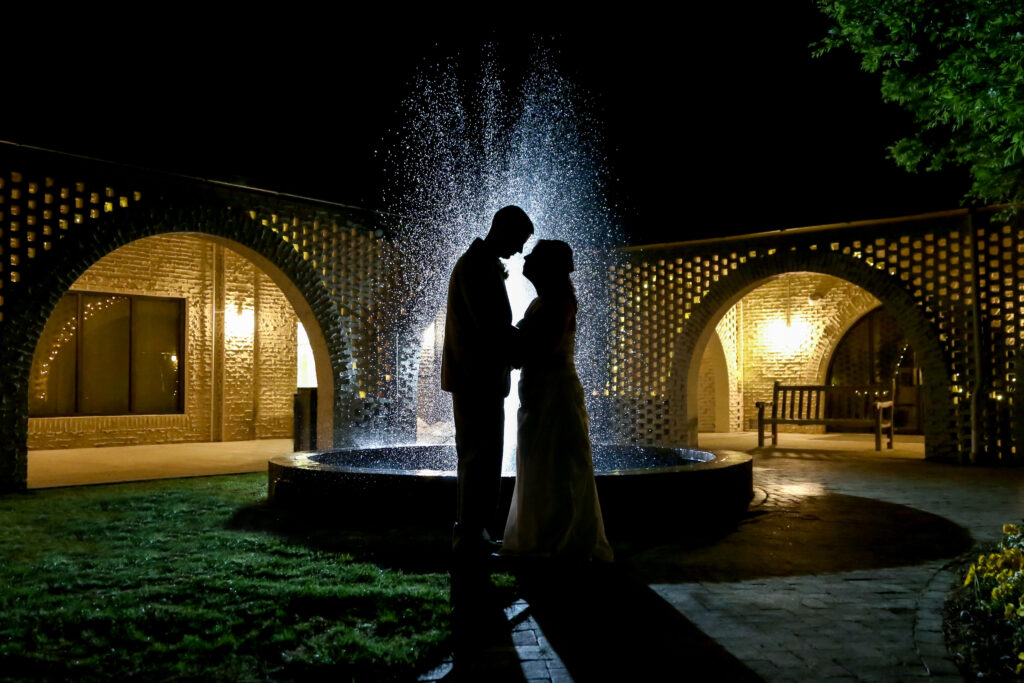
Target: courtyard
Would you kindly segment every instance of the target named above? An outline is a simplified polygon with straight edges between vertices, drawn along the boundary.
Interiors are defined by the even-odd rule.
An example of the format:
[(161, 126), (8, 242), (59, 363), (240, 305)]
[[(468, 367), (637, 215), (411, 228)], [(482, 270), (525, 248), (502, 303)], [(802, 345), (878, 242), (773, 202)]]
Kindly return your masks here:
[[(456, 672), (502, 680), (588, 680), (601, 671), (651, 677), (685, 668), (695, 680), (913, 680), (923, 676), (960, 681), (960, 675), (942, 640), (942, 605), (947, 589), (956, 579), (949, 562), (978, 542), (996, 540), (1002, 524), (1020, 517), (1023, 473), (1016, 469), (966, 468), (923, 460), (921, 437), (899, 436), (894, 451), (875, 452), (868, 434), (782, 434), (779, 448), (754, 450), (755, 501), (736, 527), (689, 533), (649, 540), (613, 539), (619, 560), (613, 568), (593, 571), (565, 580), (532, 581), (529, 572), (519, 572), (514, 590), (501, 581), (488, 602), (493, 619), (484, 616), (469, 639), (440, 613), (439, 633), (419, 657), (393, 669), (381, 663), (380, 675), (442, 680)], [(252, 491), (220, 511), (227, 518), (188, 533), (268, 534), (289, 544), (313, 566), (355, 561), (414, 582), (436, 583), (447, 594), (445, 529), (353, 531), (336, 526), (277, 526), (262, 515), (263, 477), (250, 474), (31, 491), (15, 497), (57, 494), (88, 509), (90, 498), (105, 490), (119, 498), (124, 487), (155, 486), (166, 496), (178, 488), (197, 485)], [(56, 474), (61, 468), (58, 453), (30, 452), (29, 487), (90, 483), (116, 481), (179, 477), (187, 472), (165, 466), (191, 452), (189, 476), (265, 469), (265, 454), (289, 444), (272, 441), (92, 449), (94, 475)], [(80, 548), (47, 554), (48, 581), (58, 583), (62, 564), (79, 570), (64, 591), (89, 593), (88, 571), (81, 572)], [(701, 434), (702, 447), (747, 450), (756, 444), (756, 434)], [(211, 523), (208, 514), (195, 515), (183, 498), (175, 512), (199, 526)], [(103, 452), (114, 462), (135, 461), (135, 471), (104, 469)], [(176, 561), (193, 568), (202, 558), (187, 551)], [(21, 552), (7, 558), (28, 574)], [(222, 541), (216, 555), (232, 554), (233, 544)], [(312, 547), (318, 557), (305, 557), (301, 547)], [(119, 517), (123, 526), (131, 515), (128, 507)], [(244, 604), (236, 618), (251, 619)], [(135, 654), (137, 666), (150, 655)], [(87, 534), (79, 523), (74, 534)]]
[[(300, 48), (259, 49), (258, 42), (288, 37), (287, 24), (209, 37), (189, 30), (103, 43), (77, 23), (75, 38), (21, 31), (0, 154), (0, 680), (532, 680), (885, 681), (1012, 677), (1024, 672), (1024, 533), (1020, 532), (1024, 422), (1016, 354), (1024, 340), (1024, 143), (1021, 139), (1024, 9), (1010, 0), (925, 5), (883, 0), (821, 0), (795, 5), (712, 6), (661, 22), (627, 12), (557, 32), (541, 25), (438, 30), (419, 21), (350, 22), (342, 40), (332, 22), (304, 22)], [(517, 366), (544, 367), (516, 344), (548, 293), (522, 258), (485, 237), (493, 295), (486, 307), (527, 324), (475, 340), (506, 380), (503, 496), (554, 480), (570, 491), (518, 497), (514, 510), (585, 509), (603, 551), (615, 563), (574, 562), (563, 546), (514, 558), (490, 553), (485, 526), (497, 527), (507, 505), (466, 514), (473, 461), (462, 422), (456, 495), (453, 397), (474, 395), (488, 373), (441, 381), (451, 348), (482, 320), (460, 321), (451, 293), (461, 261), (507, 208), (528, 219), (514, 241), (524, 254), (553, 239), (570, 247), (557, 272), (567, 315), (558, 352), (568, 371), (543, 388), (573, 385), (572, 417), (536, 432), (581, 437), (538, 458), (521, 430)], [(536, 462), (579, 461), (581, 476), (528, 476)], [(471, 530), (479, 556), (452, 552), (455, 498), (460, 531)], [(573, 505), (584, 487), (602, 500)], [(514, 514), (505, 549), (517, 551)]]

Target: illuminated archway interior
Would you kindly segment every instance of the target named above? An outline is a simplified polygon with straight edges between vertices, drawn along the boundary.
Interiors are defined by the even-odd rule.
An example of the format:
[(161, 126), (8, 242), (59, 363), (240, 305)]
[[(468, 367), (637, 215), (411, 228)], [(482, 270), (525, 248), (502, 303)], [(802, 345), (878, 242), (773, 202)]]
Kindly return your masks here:
[(204, 441), (229, 441), (292, 437), (293, 396), (297, 386), (317, 386), (310, 342), (299, 344), (303, 331), (290, 301), (269, 276), (254, 263), (221, 242), (190, 234), (174, 233), (141, 239), (123, 246), (95, 263), (74, 283), (49, 319), (35, 353), (30, 386), (29, 449)]
[[(699, 374), (699, 408), (698, 423), (700, 431), (741, 431), (756, 428), (756, 401), (771, 401), (773, 383), (777, 380), (785, 384), (823, 384), (827, 382), (829, 364), (840, 340), (855, 322), (880, 305), (879, 301), (864, 289), (842, 279), (818, 273), (794, 272), (772, 277), (751, 290), (722, 316), (702, 356)], [(823, 428), (794, 426), (790, 430), (818, 432)]]

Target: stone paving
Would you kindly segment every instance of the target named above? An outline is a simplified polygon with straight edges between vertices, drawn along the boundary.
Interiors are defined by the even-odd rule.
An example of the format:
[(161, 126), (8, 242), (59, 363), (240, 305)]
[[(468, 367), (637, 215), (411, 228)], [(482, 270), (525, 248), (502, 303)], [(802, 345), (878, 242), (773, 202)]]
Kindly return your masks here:
[[(926, 462), (910, 454), (792, 448), (755, 452), (754, 480), (761, 496), (740, 529), (708, 547), (693, 549), (650, 549), (620, 553), (620, 564), (637, 570), (641, 578), (667, 556), (684, 576), (699, 566), (699, 579), (648, 581), (655, 592), (695, 627), (696, 637), (705, 637), (752, 673), (749, 677), (720, 657), (708, 666), (699, 666), (699, 656), (664, 676), (638, 675), (631, 680), (653, 680), (880, 681), (963, 680), (943, 642), (941, 609), (947, 589), (955, 579), (946, 554), (915, 560), (891, 551), (906, 542), (909, 554), (928, 551), (945, 527), (977, 541), (998, 539), (1002, 523), (1021, 518), (1024, 513), (1024, 470), (952, 466)], [(531, 614), (531, 605), (521, 600), (507, 611), (512, 640), (485, 651), (458, 680), (591, 680), (595, 676), (566, 665)], [(868, 528), (846, 533), (866, 534), (868, 549), (876, 539), (890, 544), (873, 557), (853, 540), (846, 556), (834, 536), (849, 526), (816, 511), (837, 508), (865, 509)], [(767, 566), (784, 559), (767, 553), (764, 567), (731, 564), (746, 544), (757, 559), (755, 544), (779, 543), (778, 535), (799, 534), (792, 551), (804, 564)], [(421, 681), (456, 679), (451, 659)], [(648, 661), (649, 655), (604, 651), (608, 661)], [(635, 621), (617, 625), (624, 637), (637, 626)]]
[(497, 642), (480, 649), (469, 661), (459, 662), (459, 670), (455, 671), (455, 657), (448, 657), (441, 665), (419, 677), (419, 681), (427, 682), (448, 680), (511, 681), (549, 681), (553, 683), (569, 683), (573, 680), (564, 664), (550, 645), (537, 622), (530, 613), (530, 606), (523, 600), (519, 600), (505, 609), (505, 617), (511, 630), (511, 639), (507, 642)]
[(746, 581), (732, 584), (659, 585), (654, 589), (710, 636), (767, 681), (802, 681), (836, 680), (888, 681), (917, 679), (928, 676), (944, 680), (962, 680), (945, 650), (941, 628), (941, 604), (951, 577), (941, 570), (942, 563), (929, 563), (920, 567), (848, 572), (840, 574)]
[[(655, 590), (691, 621), (767, 681), (856, 680), (860, 681), (963, 680), (943, 644), (941, 609), (945, 594), (954, 577), (943, 559), (912, 566), (886, 567), (842, 572), (766, 578), (728, 583), (703, 582), (655, 585)], [(1022, 471), (966, 468), (922, 462), (889, 460), (869, 453), (820, 453), (769, 451), (755, 458), (754, 484), (766, 490), (765, 511), (791, 506), (797, 497), (837, 493), (893, 503), (940, 515), (966, 528), (978, 540), (996, 540), (1002, 524), (1022, 516)]]

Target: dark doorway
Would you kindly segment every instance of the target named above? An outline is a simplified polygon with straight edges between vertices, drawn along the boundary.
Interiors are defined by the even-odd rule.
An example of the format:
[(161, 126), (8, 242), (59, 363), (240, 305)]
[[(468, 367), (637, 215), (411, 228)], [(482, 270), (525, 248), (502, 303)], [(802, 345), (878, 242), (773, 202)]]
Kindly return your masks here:
[[(895, 406), (895, 427), (898, 432), (908, 434), (921, 434), (921, 396), (922, 372), (913, 349), (908, 342), (897, 318), (881, 306), (866, 314), (851, 327), (840, 341), (830, 361), (827, 383), (834, 386), (888, 385), (894, 379), (896, 387)], [(827, 406), (826, 415), (831, 411)]]

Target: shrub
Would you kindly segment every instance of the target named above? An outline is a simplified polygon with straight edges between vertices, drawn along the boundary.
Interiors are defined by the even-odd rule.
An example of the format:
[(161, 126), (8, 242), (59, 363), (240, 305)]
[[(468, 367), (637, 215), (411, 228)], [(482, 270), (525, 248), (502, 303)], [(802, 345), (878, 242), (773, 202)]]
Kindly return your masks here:
[(980, 554), (975, 562), (969, 566), (963, 584), (973, 599), (975, 608), (995, 619), (1001, 631), (1009, 635), (1008, 641), (1002, 646), (1008, 649), (1002, 653), (1001, 658), (1011, 657), (1016, 663), (1014, 674), (1021, 675), (1024, 671), (1024, 534), (1016, 524), (1005, 524), (1003, 528), (1003, 537), (993, 552)]

